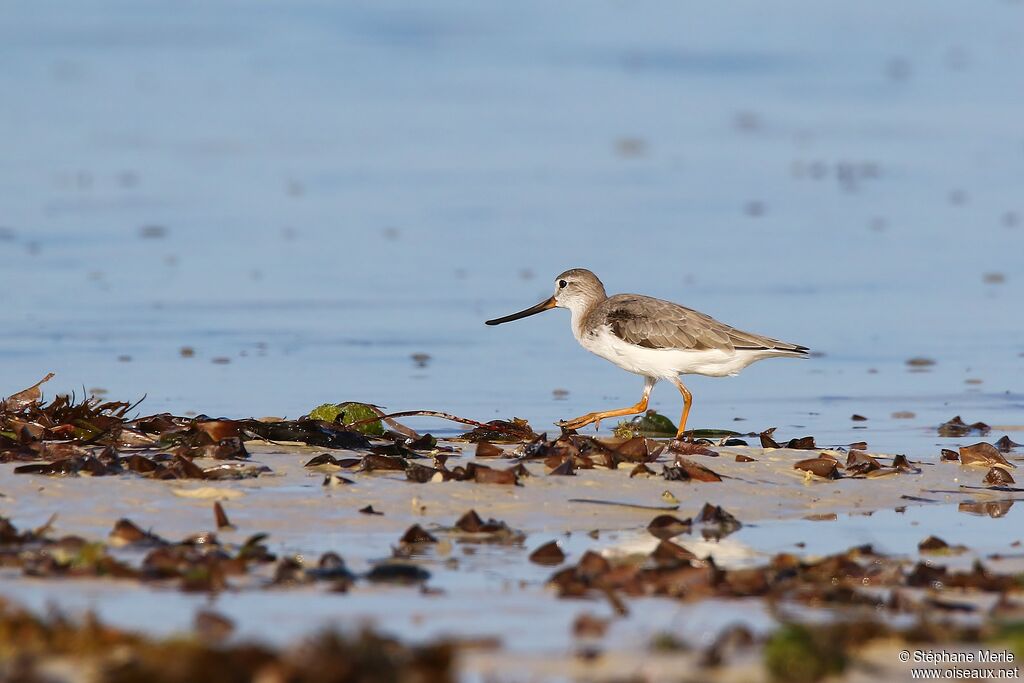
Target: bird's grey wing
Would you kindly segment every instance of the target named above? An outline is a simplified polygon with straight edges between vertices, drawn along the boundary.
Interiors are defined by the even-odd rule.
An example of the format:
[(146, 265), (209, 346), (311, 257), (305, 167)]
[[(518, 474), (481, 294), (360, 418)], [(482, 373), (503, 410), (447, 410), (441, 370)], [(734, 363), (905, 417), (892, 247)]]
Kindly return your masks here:
[(691, 350), (720, 350), (730, 352), (736, 349), (773, 349), (803, 353), (807, 348), (739, 330), (699, 312), (668, 301), (636, 295), (616, 295), (602, 302), (602, 313), (613, 334), (629, 343), (647, 348), (658, 349), (671, 348)]
[(728, 327), (703, 314), (667, 301), (647, 297), (619, 295), (606, 300), (603, 315), (613, 334), (626, 342), (647, 348), (658, 349), (670, 348), (692, 350), (707, 350), (716, 349), (730, 351), (735, 347)]

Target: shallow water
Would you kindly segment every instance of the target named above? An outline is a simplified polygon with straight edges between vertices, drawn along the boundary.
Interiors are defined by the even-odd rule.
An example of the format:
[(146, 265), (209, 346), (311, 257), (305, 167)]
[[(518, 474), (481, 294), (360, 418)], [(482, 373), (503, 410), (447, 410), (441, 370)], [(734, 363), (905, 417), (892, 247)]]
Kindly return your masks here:
[[(555, 420), (636, 401), (642, 381), (577, 348), (563, 310), (491, 330), (481, 322), (548, 297), (555, 274), (574, 265), (595, 269), (611, 292), (634, 291), (675, 300), (746, 329), (811, 346), (817, 358), (763, 362), (730, 379), (691, 378), (696, 400), (690, 426), (756, 431), (775, 425), (785, 438), (813, 433), (823, 445), (867, 440), (872, 450), (934, 460), (941, 448), (978, 439), (940, 439), (934, 427), (954, 415), (990, 423), (1024, 442), (1023, 204), (1019, 183), (1024, 174), (1024, 3), (813, 3), (631, 6), (615, 2), (521, 3), (499, 10), (457, 1), (420, 5), (363, 3), (132, 3), (26, 3), (5, 8), (0, 37), (0, 244), (7, 256), (0, 271), (5, 317), (0, 332), (0, 394), (12, 393), (55, 370), (46, 393), (103, 389), (117, 399), (146, 396), (142, 412), (296, 416), (325, 401), (364, 400), (395, 410), (430, 408), (482, 419), (518, 415), (543, 431)], [(788, 520), (754, 530), (757, 553), (774, 552), (805, 536), (809, 550), (924, 535), (908, 513), (814, 523)], [(950, 516), (979, 545), (1002, 536), (1002, 521)], [(672, 387), (658, 386), (651, 406), (675, 419), (681, 403)], [(457, 426), (412, 420), (414, 426), (450, 436)], [(905, 365), (913, 356), (935, 359), (922, 373)], [(226, 611), (247, 609), (244, 596), (224, 597)], [(104, 593), (102, 603), (117, 613), (122, 601)]]
[[(707, 646), (724, 628), (740, 622), (761, 635), (776, 626), (780, 608), (829, 619), (833, 611), (794, 604), (771, 605), (758, 598), (693, 600), (624, 596), (629, 614), (619, 616), (605, 599), (559, 599), (547, 582), (557, 569), (574, 564), (589, 550), (612, 558), (647, 556), (658, 542), (645, 528), (659, 511), (579, 502), (576, 498), (663, 506), (665, 490), (679, 498), (678, 517), (694, 517), (707, 500), (722, 506), (741, 520), (744, 526), (718, 541), (705, 539), (700, 524), (671, 540), (724, 568), (765, 567), (777, 553), (792, 553), (809, 561), (869, 543), (880, 554), (913, 563), (922, 558), (965, 571), (978, 559), (995, 572), (1024, 571), (1024, 556), (1019, 552), (1021, 504), (1017, 493), (958, 488), (979, 483), (985, 469), (949, 463), (922, 466), (922, 473), (830, 481), (803, 477), (791, 464), (807, 451), (722, 448), (719, 458), (694, 456), (727, 478), (722, 483), (669, 482), (657, 477), (629, 477), (629, 468), (580, 470), (574, 477), (546, 476), (540, 462), (528, 465), (534, 474), (517, 487), (455, 482), (413, 484), (400, 473), (348, 473), (356, 483), (341, 487), (323, 487), (323, 473), (302, 466), (318, 448), (251, 445), (252, 459), (274, 471), (257, 479), (219, 482), (164, 482), (131, 477), (42, 477), (7, 474), (0, 511), (20, 529), (39, 527), (55, 512), (54, 533), (103, 540), (117, 518), (128, 517), (142, 528), (173, 541), (213, 527), (210, 498), (181, 495), (197, 488), (217, 490), (235, 530), (217, 531), (222, 542), (236, 546), (256, 532), (268, 533), (271, 551), (313, 565), (325, 551), (339, 552), (356, 575), (391, 557), (405, 529), (419, 523), (440, 541), (416, 548), (410, 560), (430, 572), (429, 591), (357, 581), (348, 593), (331, 593), (326, 585), (270, 586), (274, 567), (264, 566), (243, 577), (231, 577), (231, 588), (214, 595), (182, 593), (172, 583), (26, 577), (13, 567), (4, 570), (1, 595), (40, 611), (53, 604), (73, 614), (89, 608), (110, 622), (162, 634), (188, 632), (197, 609), (212, 608), (236, 621), (236, 636), (284, 644), (330, 624), (352, 630), (368, 623), (405, 639), (424, 641), (449, 636), (497, 642), (502, 648), (466, 663), (465, 680), (494, 669), (510, 652), (530, 655), (530, 666), (542, 671), (550, 658), (564, 658), (587, 644), (573, 635), (572, 623), (583, 613), (614, 620), (600, 647), (622, 665), (642, 666), (652, 639), (667, 632), (697, 648)], [(522, 537), (504, 544), (457, 533), (450, 527), (469, 509), (504, 521)], [(560, 566), (539, 566), (526, 560), (531, 550), (556, 539), (567, 557)], [(917, 544), (933, 534), (966, 551), (954, 556), (920, 556)], [(115, 552), (124, 561), (138, 566), (147, 550), (126, 548)], [(996, 598), (955, 592), (956, 599), (991, 603)], [(757, 462), (736, 463), (731, 451), (751, 454)], [(370, 517), (357, 511), (369, 503), (383, 515)], [(466, 464), (469, 452), (453, 457), (452, 463)], [(990, 505), (973, 509), (960, 504), (974, 501)]]
[[(773, 13), (752, 2), (720, 8), (659, 7), (639, 11), (612, 3), (525, 4), (500, 12), (453, 1), (432, 9), (278, 2), (255, 10), (226, 2), (182, 12), (177, 5), (102, 3), (9, 7), (0, 34), (2, 92), (0, 168), (7, 262), (0, 274), (7, 316), (0, 343), (6, 390), (15, 390), (54, 369), (51, 391), (101, 387), (118, 397), (148, 395), (144, 409), (297, 416), (321, 401), (357, 398), (399, 409), (430, 407), (481, 417), (516, 414), (542, 425), (596, 408), (634, 401), (642, 382), (577, 348), (563, 311), (490, 330), (481, 321), (531, 304), (548, 294), (553, 276), (568, 266), (590, 266), (615, 291), (638, 291), (677, 300), (743, 328), (806, 344), (826, 355), (807, 362), (771, 361), (730, 380), (695, 379), (694, 425), (798, 426), (855, 440), (872, 435), (908, 448), (923, 427), (961, 412), (992, 423), (1023, 424), (1019, 255), (1024, 247), (1022, 99), (1017, 95), (1024, 49), (1020, 4), (918, 3), (920, 8), (790, 2)], [(675, 418), (680, 401), (671, 387), (658, 387), (653, 406)], [(929, 373), (908, 373), (903, 362), (918, 355), (937, 360)], [(868, 434), (847, 434), (854, 411), (870, 417)], [(915, 411), (917, 420), (891, 421), (894, 410)], [(413, 353), (430, 354), (427, 368), (416, 368)]]

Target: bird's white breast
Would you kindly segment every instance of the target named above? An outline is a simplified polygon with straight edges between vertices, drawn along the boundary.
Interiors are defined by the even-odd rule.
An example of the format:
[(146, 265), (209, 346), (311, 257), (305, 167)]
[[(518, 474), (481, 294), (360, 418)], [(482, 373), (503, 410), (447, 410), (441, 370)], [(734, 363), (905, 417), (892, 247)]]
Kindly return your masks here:
[(584, 348), (626, 370), (643, 376), (670, 379), (682, 374), (698, 374), (710, 376), (721, 376), (734, 375), (751, 363), (772, 354), (764, 351), (706, 349), (698, 350), (676, 349), (652, 349), (629, 344), (612, 333), (610, 327), (604, 326), (588, 332), (580, 330), (574, 325), (574, 335)]

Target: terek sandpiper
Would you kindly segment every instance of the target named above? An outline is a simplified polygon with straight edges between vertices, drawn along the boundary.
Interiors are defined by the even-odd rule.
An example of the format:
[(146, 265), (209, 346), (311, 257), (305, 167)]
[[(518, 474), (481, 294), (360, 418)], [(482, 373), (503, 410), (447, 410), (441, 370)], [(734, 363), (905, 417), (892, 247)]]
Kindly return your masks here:
[(605, 418), (637, 414), (646, 411), (650, 394), (655, 384), (662, 379), (671, 380), (683, 395), (684, 406), (676, 437), (683, 438), (693, 396), (678, 378), (685, 373), (719, 377), (735, 375), (753, 362), (769, 357), (806, 357), (809, 348), (739, 330), (699, 312), (665, 300), (634, 294), (621, 294), (608, 297), (601, 281), (588, 269), (566, 270), (555, 279), (555, 294), (539, 304), (514, 314), (487, 321), (486, 325), (496, 325), (520, 319), (557, 307), (570, 309), (573, 335), (585, 349), (630, 372), (643, 376), (645, 381), (642, 397), (635, 405), (621, 409), (589, 413), (557, 424), (566, 428), (577, 429)]

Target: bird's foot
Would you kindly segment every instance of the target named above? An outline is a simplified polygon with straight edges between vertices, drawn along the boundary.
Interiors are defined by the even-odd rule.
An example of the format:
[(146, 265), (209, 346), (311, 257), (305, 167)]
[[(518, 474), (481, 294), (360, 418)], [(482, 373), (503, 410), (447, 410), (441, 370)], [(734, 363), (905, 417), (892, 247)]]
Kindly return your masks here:
[(577, 430), (587, 425), (596, 422), (599, 426), (600, 418), (596, 413), (588, 413), (588, 414), (568, 420), (564, 420), (557, 423), (557, 426), (569, 429)]
[(692, 433), (693, 432), (681, 430), (677, 432), (677, 433), (672, 442), (688, 443), (692, 443), (694, 440)]

